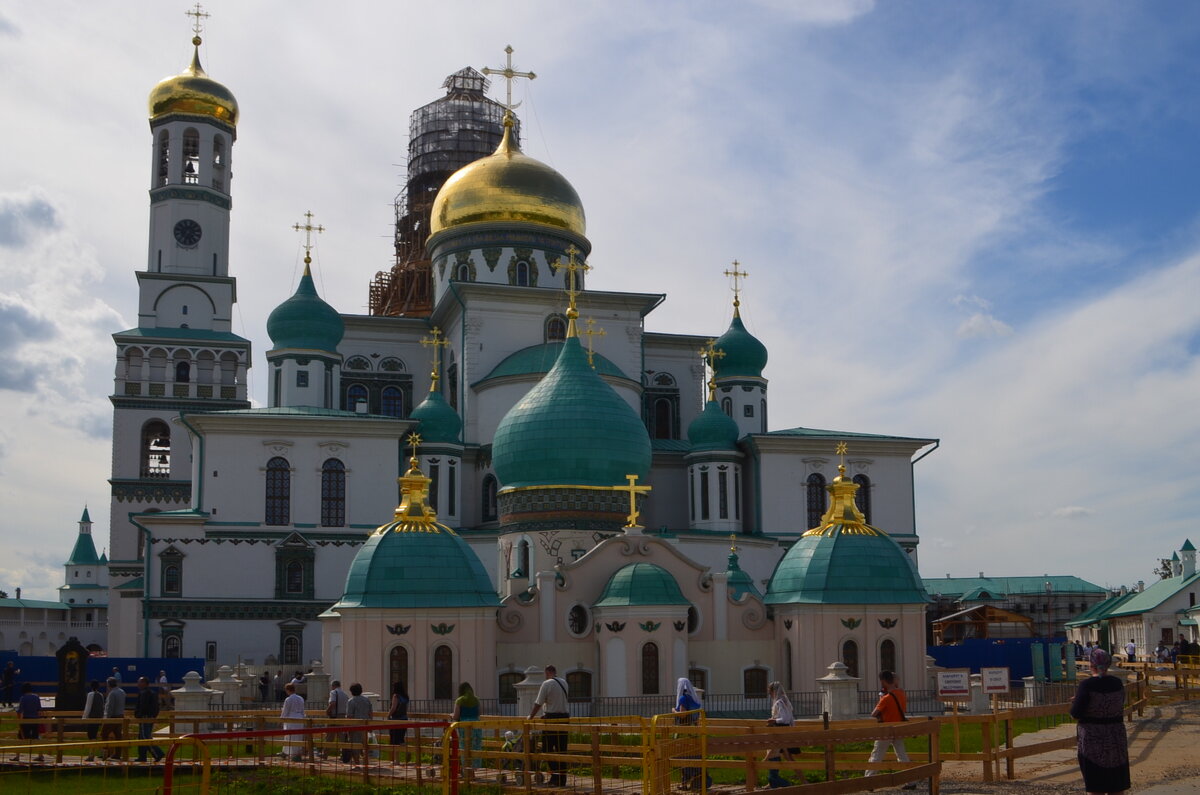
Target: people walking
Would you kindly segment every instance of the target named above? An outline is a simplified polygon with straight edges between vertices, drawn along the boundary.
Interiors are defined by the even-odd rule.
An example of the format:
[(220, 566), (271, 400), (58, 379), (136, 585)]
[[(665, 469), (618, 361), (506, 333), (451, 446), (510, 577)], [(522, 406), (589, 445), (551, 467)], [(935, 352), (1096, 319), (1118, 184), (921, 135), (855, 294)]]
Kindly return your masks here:
[[(296, 691), (295, 685), (289, 682), (284, 685), (284, 697), (280, 715), (285, 730), (294, 730), (304, 728), (305, 708), (305, 701)], [(303, 735), (286, 735), (284, 747), (281, 756), (294, 761), (302, 761), (304, 752)]]
[[(776, 681), (768, 684), (768, 696), (771, 702), (771, 713), (767, 722), (767, 726), (785, 727), (794, 725), (794, 710), (786, 691), (780, 682)], [(781, 774), (777, 768), (768, 770), (768, 783), (771, 789), (792, 786), (792, 782)], [(783, 747), (766, 752), (765, 761), (777, 761), (781, 759), (787, 761), (792, 761), (794, 749)]]
[(15, 699), (15, 689), (16, 677), (21, 673), (20, 669), (17, 669), (14, 662), (10, 659), (0, 675), (0, 683), (3, 689), (5, 706), (13, 706)]
[[(533, 721), (540, 710), (546, 720), (565, 719), (570, 718), (567, 683), (557, 676), (555, 665), (547, 665), (544, 670), (545, 680), (540, 686), (528, 719)], [(565, 729), (559, 730), (547, 730), (542, 732), (543, 744), (543, 751), (548, 754), (564, 754), (568, 746), (568, 733)], [(550, 773), (549, 786), (566, 786), (565, 761), (553, 760), (549, 762)]]
[[(40, 697), (33, 690), (32, 683), (26, 682), (21, 687), (22, 694), (17, 703), (16, 715), (23, 721), (19, 726), (18, 737), (32, 741), (38, 740), (40, 735), (40, 725), (37, 721), (42, 717)], [(41, 762), (45, 761), (43, 755), (39, 753), (32, 761)], [(11, 761), (18, 762), (20, 758), (19, 754), (12, 757)]]
[[(345, 708), (345, 718), (350, 719), (368, 721), (372, 718), (372, 710), (370, 702), (363, 694), (363, 686), (359, 683), (353, 683), (350, 687), (350, 695)], [(341, 758), (343, 763), (352, 764), (367, 764), (367, 760), (362, 758), (363, 745), (366, 738), (366, 731), (352, 731), (345, 734), (347, 745), (343, 749)]]
[[(459, 696), (455, 702), (452, 715), (452, 722), (475, 722), (479, 720), (480, 712), (480, 703), (469, 682), (462, 682), (459, 687)], [(477, 753), (482, 745), (482, 732), (476, 728), (469, 731), (460, 730), (460, 744), (463, 749), (468, 750), (472, 767), (480, 767), (480, 760)]]
[[(102, 719), (104, 714), (104, 694), (98, 681), (94, 680), (90, 684), (90, 690), (87, 695), (81, 717), (93, 721)], [(100, 724), (95, 722), (87, 722), (85, 726), (89, 740), (95, 741), (99, 735)], [(86, 762), (94, 762), (94, 753), (90, 753), (85, 759)]]
[(1090, 662), (1093, 675), (1080, 682), (1070, 708), (1070, 715), (1077, 720), (1077, 756), (1086, 791), (1090, 793), (1123, 793), (1131, 787), (1127, 735), (1123, 721), (1125, 700), (1124, 686), (1120, 678), (1108, 674), (1111, 661), (1110, 654), (1097, 648), (1093, 653)]
[[(138, 692), (136, 698), (134, 712), (134, 717), (140, 719), (138, 723), (138, 739), (145, 741), (153, 738), (154, 724), (153, 719), (157, 717), (159, 712), (159, 702), (157, 693), (151, 688), (147, 677), (143, 676), (137, 679)], [(153, 755), (156, 762), (163, 759), (164, 753), (160, 747), (143, 743), (138, 746), (138, 762), (143, 763), (147, 761), (147, 752)]]
[[(895, 673), (889, 670), (884, 670), (879, 674), (880, 686), (880, 698), (871, 715), (884, 724), (906, 722), (906, 696)], [(898, 761), (904, 763), (910, 762), (903, 739), (876, 739), (868, 761), (877, 763), (883, 760), (889, 745), (894, 749)], [(910, 782), (904, 785), (903, 789), (916, 789), (916, 782)], [(865, 776), (874, 775), (877, 771), (873, 769), (866, 771)]]
[[(124, 728), (123, 723), (126, 701), (126, 693), (119, 685), (119, 679), (110, 676), (107, 681), (107, 693), (104, 704), (103, 717), (105, 721), (100, 734), (101, 740), (107, 742), (111, 740), (120, 741), (124, 739)], [(122, 746), (106, 746), (102, 758), (106, 759), (121, 760), (125, 754)]]
[[(341, 688), (340, 680), (332, 680), (326, 710), (326, 716), (335, 719), (343, 719), (347, 717), (347, 703), (351, 697)], [(345, 736), (341, 734), (335, 734), (330, 736), (336, 741), (345, 741)], [(318, 751), (317, 756), (328, 756), (324, 751)]]
[[(690, 679), (682, 677), (677, 680), (676, 701), (673, 711), (679, 713), (691, 713), (677, 717), (676, 722), (681, 725), (696, 725), (698, 721), (697, 711), (703, 709), (703, 705), (696, 689)], [(683, 767), (681, 771), (681, 788), (698, 790), (702, 789), (700, 775), (701, 769), (697, 767)], [(711, 778), (707, 783), (711, 786)]]
[[(402, 681), (398, 681), (393, 684), (391, 700), (387, 717), (391, 721), (400, 721), (408, 719), (408, 705), (410, 700)], [(393, 746), (392, 763), (395, 767), (397, 753), (403, 753), (404, 765), (408, 765), (408, 755), (406, 745), (407, 728), (402, 727), (389, 729), (389, 742)], [(398, 750), (399, 746), (404, 750)]]

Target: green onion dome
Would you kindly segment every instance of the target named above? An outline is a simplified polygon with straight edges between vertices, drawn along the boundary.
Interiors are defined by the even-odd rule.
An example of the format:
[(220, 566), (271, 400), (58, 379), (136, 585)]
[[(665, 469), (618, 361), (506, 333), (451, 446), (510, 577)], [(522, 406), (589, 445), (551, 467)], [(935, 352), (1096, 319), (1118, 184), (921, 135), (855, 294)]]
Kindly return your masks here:
[(575, 336), (568, 337), (551, 371), (505, 415), (494, 434), (492, 456), (494, 469), (504, 488), (546, 485), (583, 486), (611, 486), (624, 484), (629, 473), (645, 479), (651, 464), (651, 446), (646, 428), (638, 414), (588, 365), (586, 354)]
[(604, 591), (595, 606), (600, 607), (617, 607), (645, 605), (686, 605), (690, 604), (683, 595), (676, 580), (669, 572), (657, 565), (648, 563), (637, 563), (627, 565), (615, 572), (607, 583)]
[(334, 308), (320, 298), (316, 291), (308, 263), (295, 293), (272, 311), (267, 322), (267, 331), (274, 345), (273, 349), (304, 349), (335, 353), (344, 335), (344, 321)]
[(419, 430), (424, 443), (460, 442), (460, 436), (463, 425), (461, 418), (438, 391), (431, 391), (424, 401), (413, 410), (410, 419), (419, 422)]
[(735, 307), (735, 313), (729, 328), (714, 344), (714, 348), (725, 353), (719, 362), (717, 380), (733, 377), (748, 377), (761, 378), (768, 359), (767, 349), (759, 340), (747, 331), (741, 319), (739, 311)]
[(702, 412), (688, 425), (687, 436), (693, 452), (720, 450), (734, 450), (739, 436), (738, 426), (719, 406), (715, 400), (709, 400)]
[(333, 609), (356, 608), (445, 608), (498, 607), (499, 601), (492, 583), (479, 559), (462, 538), (448, 527), (437, 522), (435, 513), (426, 503), (430, 479), (419, 470), (416, 458), (411, 458), (410, 469), (400, 480), (402, 499), (392, 521), (377, 528), (356, 555), (350, 567), (343, 595)]
[(765, 603), (769, 605), (796, 604), (915, 604), (928, 602), (928, 597), (921, 580), (902, 548), (887, 533), (868, 525), (853, 500), (859, 485), (844, 477), (844, 467), (839, 467), (842, 472), (830, 485), (831, 503), (819, 526), (806, 531), (778, 564), (769, 584)]

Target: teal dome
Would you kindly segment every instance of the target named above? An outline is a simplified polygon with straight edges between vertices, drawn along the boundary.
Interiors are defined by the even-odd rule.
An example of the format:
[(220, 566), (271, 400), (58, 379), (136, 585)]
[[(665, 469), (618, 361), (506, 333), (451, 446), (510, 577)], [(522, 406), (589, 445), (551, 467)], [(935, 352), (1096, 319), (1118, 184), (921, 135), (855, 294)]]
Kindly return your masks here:
[(413, 411), (410, 418), (419, 423), (419, 430), (423, 443), (458, 442), (463, 424), (459, 415), (446, 401), (440, 392), (433, 391)]
[(356, 555), (350, 567), (342, 597), (332, 609), (353, 608), (462, 608), (499, 606), (499, 601), (491, 581), (479, 559), (462, 538), (451, 529), (438, 523), (432, 509), (425, 504), (430, 479), (421, 474), (414, 457), (409, 472), (400, 479), (402, 502), (395, 512), (394, 520), (377, 528)]
[(551, 371), (512, 408), (501, 421), (493, 439), (492, 459), (495, 472), (504, 488), (543, 485), (623, 486), (629, 473), (645, 479), (651, 464), (651, 444), (641, 417), (590, 367), (577, 337), (569, 337)]
[[(479, 381), (477, 385), (496, 378), (526, 375), (539, 375), (547, 373), (558, 360), (565, 342), (560, 341), (540, 344), (521, 349), (511, 354), (499, 363), (489, 374)], [(599, 353), (593, 353), (596, 373), (622, 378), (629, 378), (616, 365)]]
[(702, 412), (688, 426), (687, 436), (693, 452), (716, 450), (734, 450), (739, 436), (739, 430), (736, 424), (719, 406), (714, 400), (709, 400)]
[(267, 322), (267, 330), (275, 349), (304, 349), (335, 353), (344, 335), (344, 322), (336, 310), (318, 296), (308, 265), (294, 294), (271, 312)]
[(744, 595), (749, 594), (761, 599), (762, 597), (749, 574), (740, 569), (737, 552), (732, 552), (728, 557), (727, 571), (728, 575), (727, 586), (729, 594), (735, 600), (740, 600)]
[(768, 360), (767, 349), (759, 340), (747, 331), (740, 317), (740, 313), (736, 310), (729, 329), (715, 342), (714, 348), (725, 353), (717, 365), (717, 378), (742, 377), (751, 377), (760, 378)]
[(595, 607), (608, 607), (650, 605), (656, 606), (667, 605), (689, 605), (673, 576), (663, 568), (649, 563), (638, 563), (627, 565), (615, 572), (610, 579)]
[(911, 604), (928, 602), (928, 597), (921, 580), (902, 548), (886, 533), (866, 524), (853, 499), (859, 486), (839, 475), (830, 486), (831, 504), (820, 525), (805, 532), (778, 564), (769, 584), (765, 603), (769, 605), (790, 604)]

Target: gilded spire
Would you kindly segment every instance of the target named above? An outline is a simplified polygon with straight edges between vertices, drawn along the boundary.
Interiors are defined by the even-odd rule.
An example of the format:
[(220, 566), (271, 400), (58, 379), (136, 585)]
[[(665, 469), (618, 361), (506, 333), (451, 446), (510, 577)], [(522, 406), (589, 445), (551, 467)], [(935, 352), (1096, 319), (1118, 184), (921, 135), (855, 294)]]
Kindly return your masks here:
[(193, 17), (192, 30), (194, 35), (192, 41), (194, 48), (193, 59), (188, 71), (195, 76), (206, 76), (200, 61), (198, 49), (202, 41), (201, 35), (203, 27), (203, 20), (209, 18), (210, 14), (204, 11), (201, 5), (198, 1), (191, 10), (185, 11), (185, 16)]
[(406, 438), (411, 450), (409, 470), (398, 479), (401, 493), (401, 502), (394, 512), (394, 521), (377, 528), (376, 533), (396, 532), (453, 533), (451, 529), (437, 522), (436, 513), (432, 507), (426, 504), (430, 479), (421, 471), (417, 454), (421, 439), (420, 434), (412, 433)]
[(313, 214), (310, 210), (305, 212), (305, 223), (302, 225), (298, 222), (294, 224), (292, 228), (296, 231), (303, 231), (305, 234), (305, 241), (303, 245), (305, 250), (305, 273), (311, 275), (309, 267), (311, 263), (311, 250), (314, 246), (311, 235), (315, 232), (319, 234), (325, 231), (324, 225), (312, 225)]
[(576, 321), (579, 315), (576, 302), (577, 297), (581, 291), (577, 288), (577, 279), (579, 274), (584, 274), (593, 268), (586, 262), (580, 262), (575, 258), (582, 252), (573, 244), (567, 248), (568, 263), (558, 267), (567, 271), (567, 279), (568, 285), (566, 291), (568, 298), (568, 308), (566, 312), (568, 320), (567, 338), (578, 337), (578, 331)]
[(881, 531), (867, 524), (865, 517), (856, 504), (856, 495), (860, 486), (851, 479), (846, 479), (845, 455), (847, 451), (847, 444), (843, 441), (836, 444), (835, 451), (840, 458), (838, 468), (839, 474), (827, 488), (830, 494), (830, 504), (819, 525), (804, 532), (803, 537), (823, 535), (828, 536), (838, 533), (853, 535), (884, 535)]
[(747, 272), (739, 270), (739, 261), (735, 259), (732, 263), (732, 270), (725, 270), (724, 275), (731, 278), (734, 295), (734, 299), (733, 304), (735, 317), (740, 317), (740, 292), (741, 286), (740, 281), (749, 275)]
[(589, 366), (595, 369), (594, 358), (593, 339), (597, 336), (606, 336), (606, 330), (603, 328), (595, 329), (595, 319), (590, 317), (585, 321), (586, 329), (581, 334), (587, 338), (587, 357)]
[(481, 71), (486, 75), (501, 75), (506, 81), (505, 123), (506, 132), (511, 125), (512, 117), (512, 111), (519, 107), (520, 101), (514, 104), (512, 100), (512, 93), (513, 81), (518, 78), (524, 78), (531, 81), (537, 78), (534, 72), (521, 72), (514, 70), (512, 60), (513, 49), (510, 44), (505, 47), (506, 59), (506, 64), (504, 68), (500, 69), (485, 67)]
[(707, 367), (709, 374), (706, 384), (708, 391), (708, 401), (716, 401), (716, 385), (717, 361), (725, 356), (725, 352), (715, 347), (716, 340), (710, 338), (698, 352), (702, 361), (702, 365)]
[(451, 342), (444, 336), (439, 327), (434, 326), (429, 337), (425, 337), (420, 340), (420, 345), (432, 348), (432, 355), (430, 378), (431, 376), (431, 394), (437, 391), (437, 385), (440, 378), (439, 365), (442, 348), (447, 347)]

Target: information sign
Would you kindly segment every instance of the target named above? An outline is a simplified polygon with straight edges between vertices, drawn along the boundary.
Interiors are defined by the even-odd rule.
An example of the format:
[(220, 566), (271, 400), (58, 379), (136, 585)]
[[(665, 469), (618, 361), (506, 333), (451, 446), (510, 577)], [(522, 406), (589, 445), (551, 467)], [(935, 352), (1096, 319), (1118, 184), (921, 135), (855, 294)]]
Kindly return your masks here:
[(966, 698), (970, 697), (970, 669), (949, 669), (937, 672), (937, 697), (942, 698), (947, 698), (951, 699)]
[(985, 667), (980, 669), (982, 682), (983, 693), (987, 695), (998, 694), (1008, 694), (1010, 690), (1010, 669), (1006, 667)]

